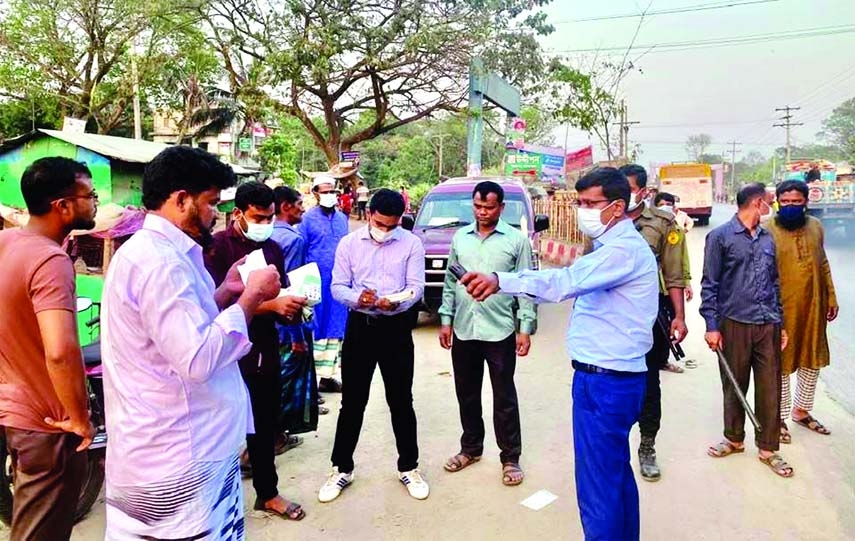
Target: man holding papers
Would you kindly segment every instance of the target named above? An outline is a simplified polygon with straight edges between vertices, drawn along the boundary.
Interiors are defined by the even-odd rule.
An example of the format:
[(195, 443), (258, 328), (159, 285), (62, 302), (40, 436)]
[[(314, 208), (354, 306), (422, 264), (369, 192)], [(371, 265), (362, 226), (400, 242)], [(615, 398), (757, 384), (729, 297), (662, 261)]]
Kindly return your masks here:
[[(256, 433), (247, 435), (247, 448), (252, 469), (253, 483), (257, 497), (254, 508), (293, 520), (301, 520), (305, 514), (300, 506), (281, 497), (278, 491), (278, 478), (275, 465), (275, 441), (278, 434), (277, 419), (281, 390), (279, 347), (279, 337), (275, 325), (277, 321), (292, 321), (301, 314), (307, 298), (292, 296), (281, 296), (261, 305), (249, 328), (249, 338), (253, 348), (239, 361), (240, 371), (249, 392)], [(284, 259), (281, 248), (271, 238), (275, 210), (273, 190), (259, 181), (241, 184), (236, 191), (232, 226), (214, 235), (211, 250), (205, 255), (205, 264), (217, 286), (224, 281), (229, 268), (247, 255), (247, 265), (254, 265), (256, 256), (253, 252), (260, 250), (266, 262), (275, 266), (279, 273), (283, 287), (288, 285), (283, 265)]]
[(342, 351), (342, 374), (343, 392), (332, 457), (333, 471), (318, 493), (320, 502), (332, 502), (353, 480), (353, 455), (359, 438), (373, 374), (378, 364), (383, 380), (398, 451), (398, 477), (413, 498), (422, 500), (428, 497), (430, 489), (418, 470), (417, 424), (413, 405), (412, 388), (414, 372), (414, 351), (411, 320), (406, 311), (422, 298), (425, 280), (424, 264), (425, 252), (421, 240), (398, 226), (405, 207), (400, 193), (382, 188), (372, 198), (369, 205), (368, 225), (344, 237), (337, 248), (332, 276), (332, 296), (349, 308), (349, 312)]

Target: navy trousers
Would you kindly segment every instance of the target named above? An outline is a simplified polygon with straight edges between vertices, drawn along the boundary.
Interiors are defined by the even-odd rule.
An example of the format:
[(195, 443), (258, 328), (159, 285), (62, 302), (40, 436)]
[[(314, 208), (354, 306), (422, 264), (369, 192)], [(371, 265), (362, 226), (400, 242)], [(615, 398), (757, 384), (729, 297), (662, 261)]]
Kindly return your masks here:
[(589, 541), (634, 541), (639, 539), (640, 527), (638, 490), (630, 463), (629, 432), (639, 418), (645, 394), (646, 373), (627, 375), (596, 374), (575, 371), (572, 390), (573, 402), (573, 427), (575, 458), (575, 473), (577, 497), (585, 539)]

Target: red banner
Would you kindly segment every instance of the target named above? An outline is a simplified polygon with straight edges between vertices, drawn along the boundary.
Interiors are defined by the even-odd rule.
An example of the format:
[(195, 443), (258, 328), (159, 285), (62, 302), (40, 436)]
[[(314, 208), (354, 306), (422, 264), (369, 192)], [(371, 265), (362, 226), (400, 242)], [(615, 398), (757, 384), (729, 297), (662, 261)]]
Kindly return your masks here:
[(567, 173), (583, 169), (586, 167), (593, 165), (593, 157), (592, 146), (589, 146), (567, 154), (565, 162), (565, 172)]

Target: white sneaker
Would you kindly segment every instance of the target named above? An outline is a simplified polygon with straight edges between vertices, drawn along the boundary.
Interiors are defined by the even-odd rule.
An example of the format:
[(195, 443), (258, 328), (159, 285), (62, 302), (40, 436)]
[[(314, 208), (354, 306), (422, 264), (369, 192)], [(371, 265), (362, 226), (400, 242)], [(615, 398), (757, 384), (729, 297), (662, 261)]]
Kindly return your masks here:
[(347, 474), (338, 472), (338, 468), (334, 468), (328, 479), (319, 491), (318, 498), (320, 502), (325, 503), (333, 501), (341, 494), (342, 490), (353, 482), (354, 476), (352, 472)]
[(399, 472), (398, 475), (399, 479), (406, 487), (411, 497), (420, 500), (426, 499), (429, 495), (430, 491), (429, 486), (418, 469), (416, 469), (406, 472)]

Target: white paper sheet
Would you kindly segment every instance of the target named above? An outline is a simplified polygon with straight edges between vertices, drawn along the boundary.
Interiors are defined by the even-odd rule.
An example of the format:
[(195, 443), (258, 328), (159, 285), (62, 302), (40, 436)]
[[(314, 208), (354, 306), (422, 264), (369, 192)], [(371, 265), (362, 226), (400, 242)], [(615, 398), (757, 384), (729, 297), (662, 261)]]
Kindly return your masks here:
[(520, 504), (535, 511), (539, 511), (540, 510), (557, 500), (558, 496), (544, 489), (537, 492), (520, 502)]
[(251, 272), (265, 268), (267, 264), (265, 257), (261, 249), (257, 249), (249, 254), (243, 264), (238, 266), (238, 271), (245, 286)]
[(403, 291), (398, 293), (385, 295), (381, 297), (386, 299), (392, 303), (399, 303), (407, 301), (413, 299), (415, 296), (415, 291), (412, 289), (407, 289)]

